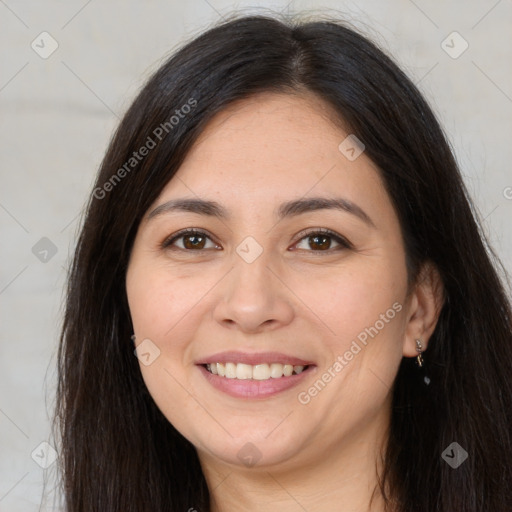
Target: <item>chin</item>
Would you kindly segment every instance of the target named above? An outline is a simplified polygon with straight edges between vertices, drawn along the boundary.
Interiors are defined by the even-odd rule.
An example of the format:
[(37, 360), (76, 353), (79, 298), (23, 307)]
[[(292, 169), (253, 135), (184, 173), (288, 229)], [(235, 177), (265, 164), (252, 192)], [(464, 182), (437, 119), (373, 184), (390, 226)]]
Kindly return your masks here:
[(213, 458), (226, 464), (252, 469), (261, 468), (268, 468), (272, 466), (285, 465), (296, 457), (305, 441), (282, 431), (270, 432), (266, 427), (259, 430), (259, 434), (254, 429), (245, 429), (230, 437), (227, 433), (223, 438), (202, 440), (198, 443), (191, 441), (198, 448), (199, 454), (205, 453), (208, 458)]

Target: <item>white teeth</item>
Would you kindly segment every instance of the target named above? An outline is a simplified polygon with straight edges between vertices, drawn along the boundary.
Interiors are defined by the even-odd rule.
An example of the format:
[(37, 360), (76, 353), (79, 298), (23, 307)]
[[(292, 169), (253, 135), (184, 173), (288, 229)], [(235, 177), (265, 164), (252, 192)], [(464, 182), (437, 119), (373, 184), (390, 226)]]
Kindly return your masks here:
[(251, 365), (240, 363), (229, 363), (211, 363), (206, 365), (208, 370), (213, 374), (232, 379), (249, 380), (247, 379), (260, 380), (267, 380), (271, 378), (275, 378), (288, 377), (294, 374), (298, 375), (303, 372), (306, 367), (301, 365), (281, 364), (279, 363)]
[(225, 368), (225, 376), (228, 378), (236, 378), (236, 369), (237, 365), (234, 363), (226, 363)]
[(272, 363), (270, 367), (270, 376), (273, 378), (279, 378), (283, 376), (283, 365), (278, 363)]
[(293, 372), (293, 366), (291, 365), (284, 365), (283, 370), (284, 377), (285, 376), (291, 376)]
[(237, 364), (236, 367), (236, 378), (239, 379), (251, 379), (253, 375), (253, 370), (251, 366), (252, 365), (242, 364)]
[(255, 365), (252, 369), (252, 378), (256, 380), (266, 380), (270, 378), (271, 376), (270, 368), (268, 364), (262, 364), (258, 365)]

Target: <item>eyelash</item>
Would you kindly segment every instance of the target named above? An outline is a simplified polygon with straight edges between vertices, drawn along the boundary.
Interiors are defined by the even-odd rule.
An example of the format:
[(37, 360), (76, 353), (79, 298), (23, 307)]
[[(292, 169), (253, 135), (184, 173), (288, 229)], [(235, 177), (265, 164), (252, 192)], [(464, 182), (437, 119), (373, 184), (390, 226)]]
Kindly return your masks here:
[[(293, 245), (295, 245), (302, 241), (303, 239), (312, 237), (316, 235), (321, 235), (328, 236), (338, 243), (340, 247), (323, 250), (306, 250), (306, 252), (319, 253), (331, 253), (331, 252), (343, 249), (352, 249), (353, 245), (345, 238), (330, 230), (325, 228), (316, 228), (316, 229), (299, 233), (300, 239)], [(200, 236), (205, 237), (215, 243), (211, 236), (204, 231), (187, 228), (172, 235), (162, 242), (161, 247), (163, 249), (177, 250), (187, 252), (201, 252), (209, 249), (202, 249), (194, 250), (178, 248), (171, 248), (172, 244), (181, 238), (188, 236)]]

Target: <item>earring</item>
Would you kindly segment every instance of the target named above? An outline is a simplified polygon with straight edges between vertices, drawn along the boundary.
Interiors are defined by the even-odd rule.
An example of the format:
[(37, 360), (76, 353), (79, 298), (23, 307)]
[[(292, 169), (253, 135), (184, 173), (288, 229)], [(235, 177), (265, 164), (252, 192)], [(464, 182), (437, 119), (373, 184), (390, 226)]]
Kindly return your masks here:
[(131, 337), (132, 344), (135, 346), (136, 338), (135, 334), (134, 336), (133, 334)]
[(422, 348), (422, 344), (420, 339), (417, 339), (415, 340), (416, 344), (416, 351), (418, 352), (417, 361), (418, 366), (421, 367), (423, 366)]

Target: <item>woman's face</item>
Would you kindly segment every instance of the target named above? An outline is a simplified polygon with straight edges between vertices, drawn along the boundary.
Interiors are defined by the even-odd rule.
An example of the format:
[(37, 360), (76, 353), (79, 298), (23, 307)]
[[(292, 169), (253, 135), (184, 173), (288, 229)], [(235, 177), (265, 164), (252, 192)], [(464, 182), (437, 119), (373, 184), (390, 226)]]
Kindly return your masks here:
[(370, 438), (377, 440), (383, 436), (389, 420), (391, 387), (402, 357), (415, 355), (406, 273), (405, 256), (399, 222), (375, 166), (348, 135), (327, 120), (325, 103), (314, 97), (267, 93), (239, 102), (216, 116), (194, 146), (176, 175), (169, 181), (140, 224), (129, 263), (126, 285), (143, 378), (156, 404), (171, 423), (196, 446), (201, 459), (248, 466), (283, 467), (312, 462)]

